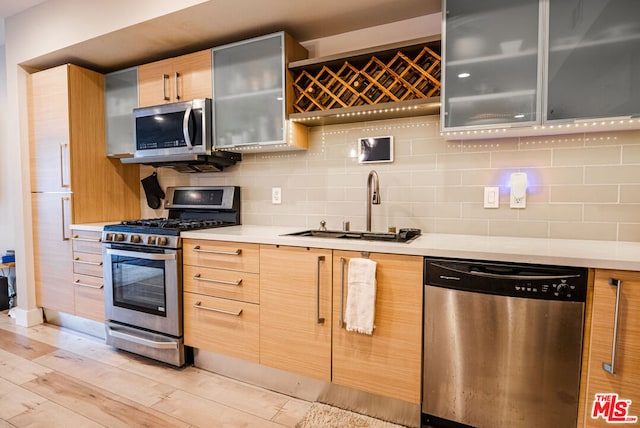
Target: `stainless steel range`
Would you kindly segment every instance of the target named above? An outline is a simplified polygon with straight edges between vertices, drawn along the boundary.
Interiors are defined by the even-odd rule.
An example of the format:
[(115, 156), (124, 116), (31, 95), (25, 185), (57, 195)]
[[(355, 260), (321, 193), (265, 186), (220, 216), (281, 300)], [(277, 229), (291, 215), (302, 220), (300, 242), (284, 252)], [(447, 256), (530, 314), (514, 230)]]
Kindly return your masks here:
[(180, 233), (187, 230), (231, 226), (240, 224), (240, 188), (231, 186), (204, 186), (200, 187), (168, 187), (165, 205), (169, 217), (126, 221), (104, 227), (102, 238), (103, 242), (103, 256), (107, 344), (125, 350), (178, 366), (184, 365), (187, 359), (183, 339), (182, 274), (182, 245)]

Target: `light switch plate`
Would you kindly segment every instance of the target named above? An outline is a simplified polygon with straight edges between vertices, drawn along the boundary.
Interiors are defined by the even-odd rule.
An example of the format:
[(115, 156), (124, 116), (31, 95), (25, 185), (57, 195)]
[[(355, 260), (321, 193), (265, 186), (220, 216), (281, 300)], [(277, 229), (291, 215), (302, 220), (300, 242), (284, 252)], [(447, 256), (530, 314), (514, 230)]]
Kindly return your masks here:
[(499, 208), (499, 187), (484, 187), (484, 208)]
[(281, 204), (282, 202), (282, 189), (279, 187), (275, 187), (273, 188), (272, 189), (272, 204)]

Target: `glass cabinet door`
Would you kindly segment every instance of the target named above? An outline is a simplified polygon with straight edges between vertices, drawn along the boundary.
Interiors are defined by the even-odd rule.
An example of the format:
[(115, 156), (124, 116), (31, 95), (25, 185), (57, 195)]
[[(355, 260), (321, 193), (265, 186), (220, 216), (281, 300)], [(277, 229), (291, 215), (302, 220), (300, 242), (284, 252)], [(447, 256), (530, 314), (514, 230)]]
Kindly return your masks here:
[(285, 99), (284, 92), (284, 57), (283, 34), (279, 33), (274, 35), (266, 36), (213, 49), (214, 127), (215, 148), (223, 148), (261, 144), (259, 145), (282, 143), (284, 139)]
[(640, 0), (551, 0), (549, 5), (548, 90), (546, 120), (556, 120), (582, 118), (597, 118), (638, 115), (640, 109)]
[(528, 125), (539, 122), (541, 77), (540, 24), (540, 2), (536, 0), (491, 0), (479, 2), (464, 0), (445, 0), (444, 61), (442, 124), (443, 130), (472, 126), (517, 124)]
[(133, 124), (133, 109), (138, 107), (138, 78), (137, 67), (131, 68), (111, 73), (105, 75), (105, 99), (106, 133), (107, 156), (119, 157), (128, 156), (133, 156), (134, 149)]

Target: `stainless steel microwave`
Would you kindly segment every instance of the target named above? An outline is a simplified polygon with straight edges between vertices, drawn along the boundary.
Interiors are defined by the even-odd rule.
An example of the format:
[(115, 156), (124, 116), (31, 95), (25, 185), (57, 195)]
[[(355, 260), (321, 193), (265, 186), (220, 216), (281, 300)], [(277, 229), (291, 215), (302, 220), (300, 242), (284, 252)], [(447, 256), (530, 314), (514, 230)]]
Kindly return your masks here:
[(130, 162), (168, 162), (195, 159), (198, 155), (211, 155), (212, 139), (212, 124), (211, 99), (207, 98), (189, 101), (133, 109), (135, 146), (134, 157)]

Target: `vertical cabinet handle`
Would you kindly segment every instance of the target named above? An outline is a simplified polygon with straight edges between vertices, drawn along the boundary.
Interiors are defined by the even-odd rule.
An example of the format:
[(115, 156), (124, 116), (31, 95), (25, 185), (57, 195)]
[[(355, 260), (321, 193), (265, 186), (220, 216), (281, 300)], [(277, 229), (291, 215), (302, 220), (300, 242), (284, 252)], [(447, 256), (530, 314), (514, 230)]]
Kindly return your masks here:
[(60, 161), (60, 182), (62, 188), (70, 188), (70, 182), (67, 178), (68, 174), (68, 151), (69, 143), (60, 143), (59, 151)]
[(325, 256), (318, 256), (316, 263), (316, 320), (317, 324), (323, 324), (325, 320), (324, 318), (320, 317), (320, 264), (325, 260)]
[(345, 260), (342, 256), (340, 259), (340, 308), (339, 327), (343, 329), (344, 323), (344, 297), (345, 281), (344, 274), (345, 264)]
[(179, 73), (177, 72), (175, 72), (174, 76), (175, 88), (176, 100), (180, 100), (179, 89)]
[(170, 97), (168, 96), (167, 95), (167, 83), (169, 79), (169, 75), (167, 74), (162, 74), (162, 79), (163, 95), (163, 99), (166, 101), (170, 101)]
[(611, 374), (615, 374), (615, 356), (617, 340), (617, 329), (619, 313), (620, 294), (622, 285), (620, 280), (612, 278), (609, 279), (609, 284), (613, 286), (617, 287), (616, 294), (615, 310), (613, 330), (613, 334), (611, 356), (611, 363), (602, 362), (602, 366), (604, 370)]
[(67, 233), (67, 226), (71, 227), (68, 223), (66, 213), (65, 205), (66, 202), (70, 202), (70, 198), (68, 197), (61, 197), (61, 217), (62, 237), (62, 241), (66, 241), (71, 239), (69, 235)]

